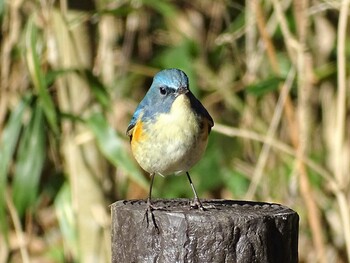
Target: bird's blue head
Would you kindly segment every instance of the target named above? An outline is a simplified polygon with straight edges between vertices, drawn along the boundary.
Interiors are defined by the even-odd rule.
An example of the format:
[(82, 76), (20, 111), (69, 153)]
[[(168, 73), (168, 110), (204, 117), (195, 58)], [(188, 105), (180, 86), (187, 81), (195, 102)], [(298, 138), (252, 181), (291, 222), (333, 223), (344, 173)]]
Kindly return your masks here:
[(176, 98), (180, 95), (189, 93), (189, 84), (187, 75), (182, 71), (178, 69), (166, 69), (159, 72), (154, 76), (152, 85), (151, 86), (140, 105), (145, 111), (145, 115), (148, 117), (154, 117), (155, 113), (164, 113), (169, 112), (172, 105)]
[(184, 72), (178, 69), (165, 69), (155, 75), (151, 86), (144, 98), (137, 107), (130, 123), (127, 129), (127, 134), (131, 136), (130, 130), (137, 124), (138, 120), (147, 123), (154, 123), (155, 120), (163, 119), (165, 118), (157, 118), (162, 117), (169, 113), (179, 119), (178, 116), (183, 116), (183, 122), (188, 124), (187, 119), (191, 111), (195, 116), (199, 116), (205, 119), (208, 124), (208, 132), (209, 132), (214, 123), (210, 115), (200, 102), (200, 101), (196, 99), (189, 89), (189, 83), (188, 78)]
[(187, 75), (182, 71), (178, 69), (166, 69), (157, 73), (154, 77), (153, 82), (151, 88), (158, 88), (161, 86), (167, 87), (175, 92), (180, 88), (186, 88), (188, 89), (189, 84)]

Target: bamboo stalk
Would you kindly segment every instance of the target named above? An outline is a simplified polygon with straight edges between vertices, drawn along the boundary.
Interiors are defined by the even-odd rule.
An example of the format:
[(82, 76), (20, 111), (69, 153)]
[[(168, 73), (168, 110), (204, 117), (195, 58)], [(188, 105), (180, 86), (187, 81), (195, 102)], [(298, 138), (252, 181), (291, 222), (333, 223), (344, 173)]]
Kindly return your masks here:
[(298, 75), (298, 112), (299, 134), (299, 142), (297, 146), (297, 166), (299, 173), (300, 190), (307, 208), (309, 224), (313, 231), (312, 234), (313, 241), (317, 254), (318, 262), (325, 263), (327, 262), (324, 243), (323, 233), (320, 220), (320, 211), (316, 204), (315, 198), (308, 177), (308, 173), (303, 161), (304, 157), (307, 156), (309, 136), (309, 124), (310, 122), (309, 111), (310, 91), (312, 87), (312, 73), (311, 58), (307, 52), (306, 47), (306, 37), (308, 30), (308, 18), (307, 9), (309, 5), (308, 0), (293, 0), (294, 7), (294, 11), (297, 23), (297, 27), (299, 44), (297, 50), (297, 59), (296, 63)]
[[(337, 109), (335, 136), (335, 153), (337, 162), (335, 166), (334, 176), (339, 186), (343, 186), (345, 181), (345, 176), (349, 176), (344, 173), (344, 165), (346, 162), (343, 157), (343, 150), (345, 139), (346, 108), (346, 94), (347, 90), (346, 65), (346, 51), (345, 53), (346, 43), (348, 16), (350, 5), (350, 0), (343, 0), (340, 7), (340, 11), (338, 27), (337, 46), (337, 58), (338, 62), (337, 66), (338, 72), (337, 76), (338, 82)], [(350, 262), (350, 211), (349, 202), (344, 201), (346, 200), (344, 189), (340, 187), (341, 191), (336, 192), (337, 199), (340, 210), (340, 214), (344, 230), (344, 235), (348, 259)]]

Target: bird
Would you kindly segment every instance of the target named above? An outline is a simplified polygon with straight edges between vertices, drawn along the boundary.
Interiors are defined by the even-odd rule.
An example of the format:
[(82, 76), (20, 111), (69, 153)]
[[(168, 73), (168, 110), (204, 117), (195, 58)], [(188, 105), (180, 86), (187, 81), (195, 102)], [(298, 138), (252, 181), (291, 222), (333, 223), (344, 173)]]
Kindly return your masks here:
[(203, 105), (194, 95), (189, 88), (189, 80), (185, 72), (179, 69), (173, 68), (160, 70), (153, 78), (153, 81), (148, 91), (137, 107), (127, 128), (126, 133), (130, 140), (132, 154), (141, 168), (150, 174), (151, 179), (147, 202), (147, 225), (148, 223), (148, 212), (151, 213), (152, 219), (155, 225), (154, 215), (152, 211), (158, 209), (152, 203), (152, 189), (154, 178), (156, 174), (163, 176), (174, 174), (176, 175), (184, 173), (186, 174), (194, 195), (194, 199), (190, 204), (191, 208), (205, 210), (199, 198), (196, 190), (190, 176), (189, 171), (201, 158), (205, 151), (208, 141), (208, 137), (214, 124), (213, 119)]

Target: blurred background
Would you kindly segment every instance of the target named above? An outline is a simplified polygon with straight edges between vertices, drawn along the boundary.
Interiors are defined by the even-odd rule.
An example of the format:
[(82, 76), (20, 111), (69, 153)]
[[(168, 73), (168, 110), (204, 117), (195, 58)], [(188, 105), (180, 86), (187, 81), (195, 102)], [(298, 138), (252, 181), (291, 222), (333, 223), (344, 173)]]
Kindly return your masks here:
[[(349, 0), (268, 0), (264, 1), (156, 0), (71, 0), (0, 0), (1, 41), (0, 128), (0, 262), (110, 262), (110, 222), (109, 205), (120, 199), (146, 198), (150, 179), (133, 160), (125, 130), (136, 106), (149, 88), (154, 74), (161, 69), (175, 67), (184, 70), (189, 76), (191, 89), (214, 117), (215, 124), (205, 156), (190, 172), (201, 198), (219, 198), (276, 202), (292, 208), (300, 214), (299, 253), (300, 262), (350, 262), (350, 135)], [(163, 178), (159, 176), (155, 179), (154, 198), (192, 197), (192, 192), (185, 176)]]

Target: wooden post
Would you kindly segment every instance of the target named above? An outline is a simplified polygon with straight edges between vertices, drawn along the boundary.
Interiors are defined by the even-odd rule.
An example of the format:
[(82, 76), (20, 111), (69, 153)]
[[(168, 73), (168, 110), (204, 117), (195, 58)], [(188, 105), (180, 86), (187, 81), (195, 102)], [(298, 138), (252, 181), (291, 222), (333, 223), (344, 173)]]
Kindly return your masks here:
[(189, 208), (189, 199), (180, 199), (162, 200), (158, 199), (153, 201), (154, 206), (165, 208), (153, 212), (159, 230), (158, 234), (151, 220), (148, 228), (145, 218), (146, 202), (142, 200), (119, 201), (111, 205), (112, 215), (112, 263), (180, 262), (209, 263), (253, 262), (298, 263), (298, 228), (299, 218), (297, 213), (283, 205), (257, 202), (222, 200), (202, 200), (203, 204), (207, 209), (202, 211)]

